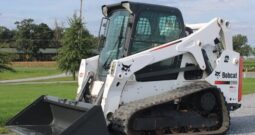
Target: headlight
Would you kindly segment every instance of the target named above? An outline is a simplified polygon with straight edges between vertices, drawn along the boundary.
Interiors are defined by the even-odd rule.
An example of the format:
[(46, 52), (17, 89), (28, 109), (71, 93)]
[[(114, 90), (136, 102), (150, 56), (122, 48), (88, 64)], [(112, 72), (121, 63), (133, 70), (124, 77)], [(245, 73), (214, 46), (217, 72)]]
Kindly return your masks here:
[(116, 64), (117, 63), (113, 61), (111, 64), (110, 70), (110, 74), (113, 75), (114, 75)]

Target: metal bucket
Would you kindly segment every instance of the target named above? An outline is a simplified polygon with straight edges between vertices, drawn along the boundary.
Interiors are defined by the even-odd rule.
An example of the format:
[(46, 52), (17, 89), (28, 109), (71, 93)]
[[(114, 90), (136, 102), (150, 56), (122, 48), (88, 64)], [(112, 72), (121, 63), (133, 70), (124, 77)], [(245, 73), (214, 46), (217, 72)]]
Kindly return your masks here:
[(109, 134), (106, 123), (105, 118), (101, 106), (97, 106), (81, 102), (71, 101), (50, 96), (42, 96), (36, 100), (13, 118), (7, 122), (6, 127), (12, 131), (21, 135), (107, 135)]

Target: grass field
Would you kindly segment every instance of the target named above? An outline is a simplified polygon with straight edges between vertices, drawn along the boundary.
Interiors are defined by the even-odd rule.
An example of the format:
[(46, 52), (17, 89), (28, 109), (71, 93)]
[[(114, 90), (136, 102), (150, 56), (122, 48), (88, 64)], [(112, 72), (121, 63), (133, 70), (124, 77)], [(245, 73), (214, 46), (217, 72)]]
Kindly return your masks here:
[(8, 72), (10, 71), (0, 73), (0, 80), (20, 79), (25, 78), (36, 77), (47, 76), (51, 75), (60, 74), (61, 72), (57, 67), (57, 66), (56, 62), (15, 62), (10, 66), (16, 70), (16, 72)]
[(244, 60), (244, 65), (247, 66), (255, 66), (255, 60), (246, 60), (245, 62)]
[(255, 72), (255, 60), (254, 59), (252, 60), (245, 60), (244, 63), (244, 71), (249, 72)]
[(255, 93), (255, 78), (244, 78), (243, 81), (243, 94), (246, 94)]
[(77, 86), (77, 84), (75, 83), (61, 84), (63, 83), (58, 83), (56, 84), (28, 84), (16, 85), (10, 84), (0, 85), (0, 134), (3, 133), (7, 132), (6, 129), (2, 128), (8, 119), (12, 117), (18, 112), (35, 100), (37, 98), (42, 95), (51, 95), (61, 97), (63, 98), (74, 99)]
[[(77, 87), (77, 83), (69, 83), (65, 84), (61, 83), (56, 83), (58, 84), (21, 84), (17, 85), (11, 84), (0, 85), (0, 128), (2, 127), (7, 120), (13, 116), (22, 109), (32, 102), (41, 95), (51, 95), (70, 99), (74, 99), (75, 95), (75, 91)], [(243, 94), (255, 93), (255, 79), (252, 79), (248, 78), (243, 80)], [(2, 133), (7, 131), (5, 131), (6, 130), (2, 128)], [(0, 130), (0, 135), (1, 133), (1, 128)]]

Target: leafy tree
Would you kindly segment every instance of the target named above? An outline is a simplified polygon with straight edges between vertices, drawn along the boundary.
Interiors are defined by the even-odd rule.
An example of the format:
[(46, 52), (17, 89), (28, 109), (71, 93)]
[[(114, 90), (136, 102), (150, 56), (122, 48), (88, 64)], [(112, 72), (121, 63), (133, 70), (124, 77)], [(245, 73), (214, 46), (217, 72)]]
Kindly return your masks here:
[[(1, 49), (0, 52), (0, 72), (7, 71), (15, 71), (15, 70), (8, 66), (10, 64), (11, 58), (9, 54), (1, 51)], [(0, 46), (0, 49), (2, 48), (1, 44)]]
[(241, 54), (243, 56), (248, 56), (252, 53), (252, 49), (250, 45), (248, 45), (247, 41), (248, 43), (248, 41), (247, 37), (244, 35), (239, 34), (234, 36), (233, 37), (233, 44), (234, 50), (235, 50)]
[(50, 46), (51, 41), (53, 38), (53, 32), (49, 27), (47, 24), (43, 23), (42, 23), (38, 25), (35, 25), (34, 28), (34, 32), (32, 36), (33, 38), (33, 44), (39, 48), (45, 48)]
[(13, 42), (13, 38), (15, 34), (15, 31), (9, 29), (3, 26), (0, 26), (0, 44), (6, 47), (10, 47)]
[(59, 65), (58, 65), (61, 70), (67, 72), (71, 72), (74, 80), (75, 80), (75, 74), (79, 67), (81, 59), (86, 57), (91, 56), (91, 50), (93, 47), (93, 42), (94, 40), (92, 35), (90, 35), (89, 31), (85, 28), (83, 23), (81, 19), (75, 15), (71, 18), (69, 18), (69, 23), (70, 27), (65, 29), (63, 37), (61, 41), (62, 45), (58, 52), (57, 60)]
[(16, 40), (16, 45), (18, 50), (23, 52), (26, 60), (38, 59), (39, 49), (49, 47), (52, 39), (53, 39), (53, 31), (49, 28), (47, 24), (42, 23), (38, 25), (39, 24), (35, 24), (33, 19), (25, 19), (20, 22), (18, 22), (14, 23), (17, 25), (17, 30), (15, 38)]
[(34, 30), (35, 24), (33, 23), (33, 19), (25, 19), (20, 22), (15, 22), (15, 23), (17, 26), (17, 32), (15, 37), (16, 41), (16, 45), (18, 50), (24, 53), (24, 56), (26, 60), (27, 60), (31, 59), (32, 55), (31, 57), (32, 52), (37, 52), (39, 49), (37, 47), (33, 46), (33, 40), (32, 42), (33, 37), (32, 37)]
[(8, 42), (12, 39), (14, 35), (13, 31), (12, 31), (7, 28), (3, 26), (0, 26), (0, 42)]
[(38, 25), (35, 25), (34, 27), (34, 31), (32, 35), (32, 45), (33, 45), (35, 49), (33, 51), (32, 49), (32, 54), (31, 54), (33, 58), (37, 58), (35, 59), (39, 60), (41, 55), (40, 56), (39, 49), (41, 48), (46, 49), (44, 48), (50, 47), (52, 42), (53, 36), (53, 31), (49, 28), (47, 24), (43, 23), (42, 23)]
[(54, 23), (55, 26), (53, 30), (53, 36), (54, 34), (53, 39), (53, 41), (51, 45), (52, 47), (59, 48), (61, 45), (61, 38), (63, 37), (64, 27), (63, 29), (63, 24), (64, 23), (60, 24), (55, 20), (55, 25)]
[(255, 48), (253, 48), (252, 51), (252, 55), (255, 55)]

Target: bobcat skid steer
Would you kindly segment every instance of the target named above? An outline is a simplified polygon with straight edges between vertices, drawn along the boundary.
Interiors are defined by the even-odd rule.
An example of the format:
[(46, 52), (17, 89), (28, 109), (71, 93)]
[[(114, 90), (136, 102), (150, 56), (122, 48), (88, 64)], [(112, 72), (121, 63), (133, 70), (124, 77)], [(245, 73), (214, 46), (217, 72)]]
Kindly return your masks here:
[(219, 18), (212, 19), (209, 23), (185, 25), (180, 11), (176, 8), (164, 6), (140, 3), (130, 2), (125, 1), (118, 4), (108, 5), (102, 6), (103, 17), (100, 30), (100, 54), (94, 57), (82, 60), (80, 67), (78, 78), (79, 87), (78, 87), (76, 100), (72, 101), (49, 96), (42, 96), (37, 100), (18, 114), (7, 123), (7, 127), (18, 134), (31, 135), (115, 135), (123, 134), (130, 135), (149, 135), (154, 134), (158, 135), (169, 134), (222, 134), (226, 133), (230, 125), (229, 111), (235, 110), (240, 107), (242, 84), (242, 60), (238, 52), (233, 51), (231, 30), (229, 22)]

